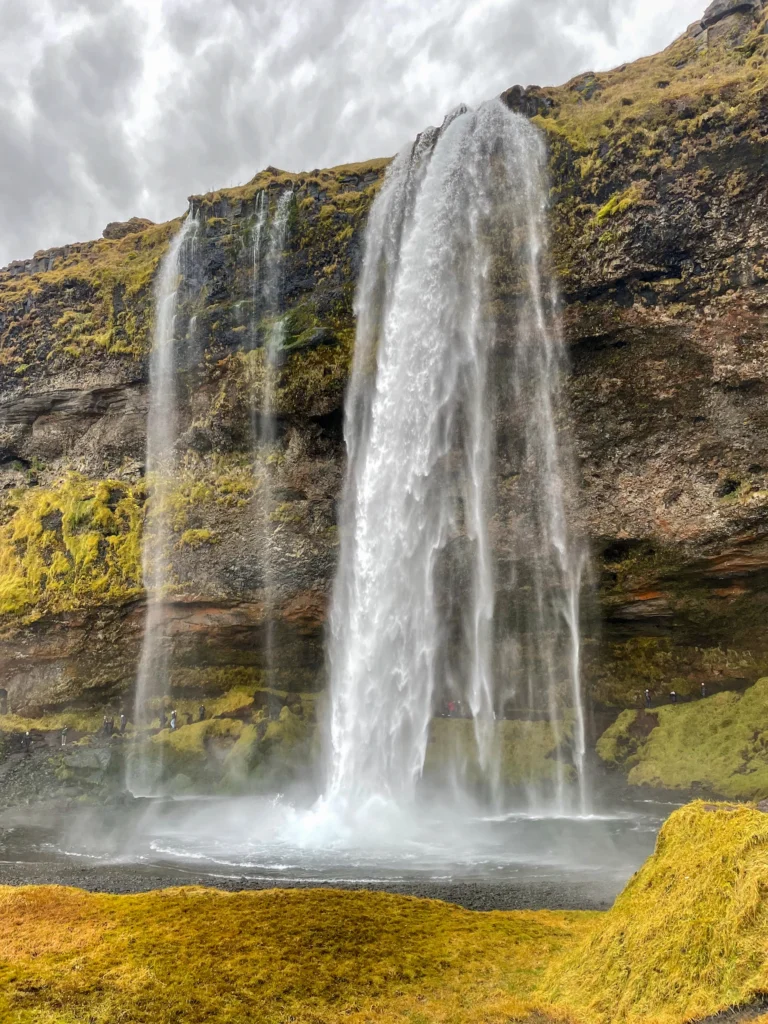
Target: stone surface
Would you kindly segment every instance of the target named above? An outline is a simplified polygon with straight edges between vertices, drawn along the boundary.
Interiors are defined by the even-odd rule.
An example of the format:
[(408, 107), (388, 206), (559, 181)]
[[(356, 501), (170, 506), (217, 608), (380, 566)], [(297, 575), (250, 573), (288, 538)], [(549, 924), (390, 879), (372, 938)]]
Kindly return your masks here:
[(132, 217), (127, 222), (110, 222), (105, 228), (103, 232), (103, 237), (107, 239), (119, 239), (124, 237), (129, 234), (140, 232), (149, 227), (153, 226), (153, 222), (145, 218)]
[(754, 14), (759, 13), (763, 5), (763, 0), (714, 0), (706, 10), (701, 22), (703, 27), (708, 28), (725, 18), (737, 14)]

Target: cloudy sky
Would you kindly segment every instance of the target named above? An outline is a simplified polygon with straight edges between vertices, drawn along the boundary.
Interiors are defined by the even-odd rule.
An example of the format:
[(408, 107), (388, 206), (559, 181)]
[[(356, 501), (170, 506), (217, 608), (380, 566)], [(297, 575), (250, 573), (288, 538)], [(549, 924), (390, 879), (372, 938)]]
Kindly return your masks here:
[(44, 247), (98, 236), (108, 221), (138, 215), (161, 221), (183, 212), (188, 194), (246, 181), (267, 164), (300, 170), (393, 153), (425, 125), (438, 122), (458, 102), (476, 103), (514, 84), (559, 84), (581, 71), (605, 69), (660, 49), (702, 14), (708, 0), (33, 0), (0, 0), (0, 265)]

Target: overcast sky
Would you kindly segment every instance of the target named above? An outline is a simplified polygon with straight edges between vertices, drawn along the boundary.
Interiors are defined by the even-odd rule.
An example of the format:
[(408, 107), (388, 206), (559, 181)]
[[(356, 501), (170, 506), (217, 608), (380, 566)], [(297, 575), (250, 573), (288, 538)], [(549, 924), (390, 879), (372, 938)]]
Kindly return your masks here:
[(708, 0), (0, 0), (0, 265), (50, 246), (99, 236), (107, 221), (138, 215), (161, 221), (183, 212), (188, 194), (245, 182), (268, 163), (295, 171), (393, 153), (425, 125), (435, 123), (460, 100), (472, 104), (515, 84), (559, 84), (581, 71), (605, 69), (663, 48), (703, 12)]

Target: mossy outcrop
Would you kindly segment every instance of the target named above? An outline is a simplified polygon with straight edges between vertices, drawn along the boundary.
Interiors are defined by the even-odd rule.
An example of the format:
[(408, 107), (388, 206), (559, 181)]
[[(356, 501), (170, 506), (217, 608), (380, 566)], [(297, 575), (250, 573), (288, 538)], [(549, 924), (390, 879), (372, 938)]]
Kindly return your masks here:
[(650, 710), (623, 712), (597, 742), (597, 753), (603, 761), (626, 772), (630, 785), (697, 791), (733, 799), (758, 800), (768, 797), (768, 679), (764, 678), (743, 693), (723, 692), (684, 704), (670, 704)]

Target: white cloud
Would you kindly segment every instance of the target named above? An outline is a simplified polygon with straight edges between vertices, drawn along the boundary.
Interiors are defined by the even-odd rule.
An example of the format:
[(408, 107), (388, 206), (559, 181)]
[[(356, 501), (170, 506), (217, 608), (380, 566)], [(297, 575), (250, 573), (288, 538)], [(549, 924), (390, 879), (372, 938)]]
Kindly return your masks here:
[(580, 72), (610, 67), (664, 47), (704, 10), (702, 0), (544, 0), (348, 0), (225, 0), (214, 6), (204, 0), (3, 0), (0, 46), (0, 138), (4, 139), (0, 174), (0, 263), (28, 255), (39, 248), (98, 235), (106, 222), (136, 214), (162, 220), (183, 211), (187, 194), (246, 180), (267, 163), (298, 170), (391, 153), (462, 100), (473, 104), (514, 84), (557, 84)]

